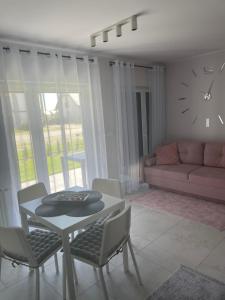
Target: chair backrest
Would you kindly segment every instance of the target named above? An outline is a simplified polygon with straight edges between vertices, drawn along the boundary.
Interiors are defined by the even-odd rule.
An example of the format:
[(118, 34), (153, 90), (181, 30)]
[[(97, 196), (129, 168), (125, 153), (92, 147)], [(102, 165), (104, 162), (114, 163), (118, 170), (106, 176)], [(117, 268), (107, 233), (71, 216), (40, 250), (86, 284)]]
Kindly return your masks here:
[(128, 239), (130, 231), (131, 215), (131, 206), (128, 206), (128, 207), (118, 214), (115, 217), (111, 218), (104, 223), (103, 236), (101, 248), (100, 259), (100, 264), (104, 264), (109, 256), (120, 247), (122, 243)]
[(121, 182), (115, 179), (96, 178), (95, 178), (92, 182), (92, 189), (103, 193), (114, 197), (121, 198), (121, 199), (123, 198), (121, 186)]
[(19, 204), (35, 199), (40, 197), (44, 197), (44, 196), (48, 195), (46, 188), (44, 184), (45, 183), (39, 183), (32, 185), (28, 187), (18, 191), (17, 194)]
[(13, 259), (21, 261), (25, 261), (29, 262), (30, 265), (34, 265), (36, 264), (36, 260), (33, 254), (31, 247), (26, 238), (26, 236), (22, 228), (16, 227), (0, 227), (0, 251), (2, 256), (7, 256), (12, 258)]

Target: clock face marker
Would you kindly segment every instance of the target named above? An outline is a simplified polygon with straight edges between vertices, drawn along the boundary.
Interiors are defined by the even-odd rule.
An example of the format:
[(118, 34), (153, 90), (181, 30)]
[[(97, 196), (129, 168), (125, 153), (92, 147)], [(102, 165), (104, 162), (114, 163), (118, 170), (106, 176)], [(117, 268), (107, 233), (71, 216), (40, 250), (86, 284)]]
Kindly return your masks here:
[(193, 68), (192, 70), (192, 74), (196, 77), (197, 77), (197, 74), (195, 70)]
[(178, 98), (178, 101), (182, 101), (188, 99), (185, 97), (182, 97)]
[(190, 108), (187, 108), (182, 111), (180, 112), (183, 114), (184, 114), (190, 110)]
[(224, 125), (224, 122), (221, 116), (219, 114), (218, 117), (222, 125)]
[(181, 86), (182, 85), (186, 87), (190, 87), (189, 86), (187, 83), (183, 82), (181, 82)]
[(210, 119), (208, 118), (206, 118), (206, 128), (209, 128), (210, 126)]
[(207, 67), (203, 67), (204, 73), (206, 74), (210, 74), (214, 72), (215, 71), (214, 68)]
[(195, 124), (198, 118), (196, 115), (192, 122), (193, 126)]
[(220, 69), (221, 73), (222, 72), (225, 66), (225, 63), (223, 63)]

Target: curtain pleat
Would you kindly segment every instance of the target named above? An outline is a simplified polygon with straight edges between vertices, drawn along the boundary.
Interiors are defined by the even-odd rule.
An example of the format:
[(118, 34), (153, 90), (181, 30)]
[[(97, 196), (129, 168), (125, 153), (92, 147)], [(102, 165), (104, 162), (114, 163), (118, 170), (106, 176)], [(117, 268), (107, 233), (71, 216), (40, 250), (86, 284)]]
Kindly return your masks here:
[[(74, 158), (77, 154), (82, 158), (80, 167), (82, 172), (83, 184), (87, 182), (86, 187), (91, 187), (92, 180), (96, 177), (108, 177), (105, 137), (99, 69), (97, 58), (92, 63), (87, 56), (80, 60), (76, 60), (76, 53), (57, 51), (52, 49), (28, 48), (29, 52), (20, 52), (21, 45), (6, 45), (0, 42), (0, 96), (3, 117), (1, 121), (7, 144), (7, 154), (5, 158), (9, 166), (7, 182), (1, 183), (0, 188), (8, 188), (11, 192), (7, 214), (10, 209), (16, 213), (10, 216), (10, 223), (19, 223), (18, 208), (16, 193), (18, 189), (32, 184), (39, 181), (44, 182), (49, 192), (60, 190), (77, 184), (77, 174), (80, 162)], [(46, 55), (41, 55), (37, 52), (49, 53)], [(2, 49), (9, 46), (9, 50)]]
[(115, 106), (117, 145), (116, 145), (118, 156), (118, 164), (119, 176), (125, 193), (130, 193), (138, 190), (139, 186), (139, 164), (138, 141), (137, 118), (137, 111), (135, 95), (134, 72), (134, 64), (119, 62), (117, 60), (113, 66), (113, 74), (115, 97)]

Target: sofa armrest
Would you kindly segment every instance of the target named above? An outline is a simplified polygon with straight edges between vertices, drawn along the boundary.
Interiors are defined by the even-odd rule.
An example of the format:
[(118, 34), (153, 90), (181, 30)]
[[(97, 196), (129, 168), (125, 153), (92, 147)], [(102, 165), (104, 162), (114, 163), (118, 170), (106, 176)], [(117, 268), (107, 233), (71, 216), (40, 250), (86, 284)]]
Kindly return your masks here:
[(144, 166), (150, 167), (154, 165), (156, 165), (156, 157), (154, 156), (150, 157), (149, 155), (146, 155), (143, 160), (144, 160)]
[(139, 174), (140, 182), (144, 182), (144, 167), (148, 166), (148, 167), (152, 166), (156, 164), (156, 157), (151, 157), (148, 155), (147, 155), (142, 158), (141, 158), (139, 166), (140, 167), (139, 172)]

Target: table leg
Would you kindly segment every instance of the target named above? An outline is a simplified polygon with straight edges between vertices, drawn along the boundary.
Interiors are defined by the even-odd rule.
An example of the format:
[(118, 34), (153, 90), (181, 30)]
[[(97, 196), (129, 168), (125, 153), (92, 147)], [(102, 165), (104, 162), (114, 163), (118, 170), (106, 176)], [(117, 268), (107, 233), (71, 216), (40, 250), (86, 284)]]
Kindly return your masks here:
[(69, 300), (76, 300), (75, 289), (74, 281), (73, 268), (71, 256), (70, 252), (69, 237), (70, 236), (66, 235), (62, 237), (63, 247), (65, 257), (65, 261), (66, 267), (65, 267), (67, 282), (68, 282), (68, 286)]
[(29, 232), (29, 227), (27, 218), (27, 214), (23, 213), (25, 212), (20, 211), (21, 219), (21, 223), (22, 227), (24, 230), (27, 235)]

